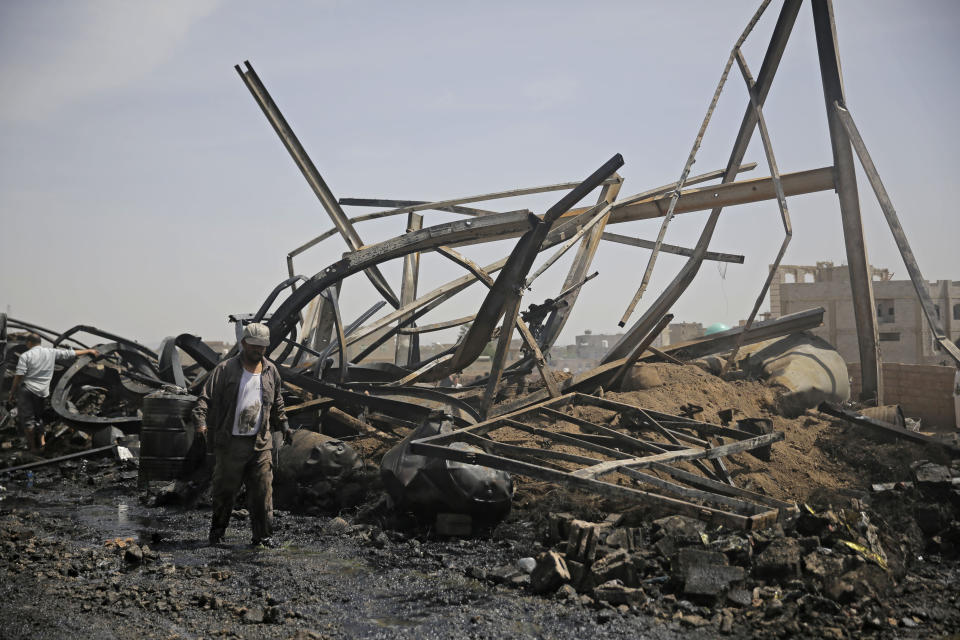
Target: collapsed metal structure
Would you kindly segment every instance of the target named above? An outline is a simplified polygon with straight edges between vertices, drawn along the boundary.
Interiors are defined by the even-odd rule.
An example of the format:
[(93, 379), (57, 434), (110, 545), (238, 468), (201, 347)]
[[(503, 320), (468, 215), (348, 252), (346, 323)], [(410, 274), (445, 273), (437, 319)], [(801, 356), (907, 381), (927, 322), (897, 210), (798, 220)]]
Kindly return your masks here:
[[(435, 201), (335, 197), (250, 63), (235, 68), (335, 226), (287, 254), (288, 277), (273, 289), (255, 313), (232, 315), (239, 336), (243, 323), (264, 321), (271, 329), (270, 351), (294, 399), (291, 413), (307, 421), (321, 411), (358, 430), (393, 434), (395, 427), (415, 427), (437, 410), (452, 417), (459, 429), (413, 442), (413, 452), (492, 467), (713, 516), (732, 526), (754, 527), (780, 516), (788, 506), (736, 488), (722, 468), (722, 456), (769, 445), (783, 434), (754, 434), (605, 401), (587, 394), (615, 385), (640, 358), (674, 358), (711, 347), (729, 351), (728, 366), (743, 344), (819, 325), (822, 309), (763, 323), (753, 322), (793, 234), (786, 198), (830, 189), (838, 193), (858, 336), (864, 397), (881, 403), (882, 385), (875, 309), (853, 165), (854, 150), (869, 177), (940, 347), (960, 365), (960, 352), (943, 332), (903, 230), (853, 120), (844, 93), (831, 0), (811, 0), (834, 164), (800, 172), (780, 173), (762, 110), (802, 2), (784, 0), (759, 71), (753, 75), (740, 49), (772, 0), (764, 0), (733, 47), (678, 181), (621, 198), (623, 157), (614, 155), (583, 180)], [(722, 211), (729, 206), (775, 199), (785, 230), (779, 251), (743, 328), (663, 352), (649, 347), (705, 260), (742, 263), (743, 256), (708, 251)], [(687, 256), (685, 265), (591, 371), (562, 381), (551, 369), (547, 359), (591, 274), (591, 264), (603, 241), (652, 249), (647, 266), (619, 324), (625, 326), (647, 287), (659, 252)], [(195, 391), (221, 357), (190, 333), (166, 339), (157, 354), (132, 341), (82, 325), (61, 333), (6, 318), (4, 325), (38, 332), (57, 346), (84, 332), (106, 338), (97, 376), (83, 357), (59, 377), (52, 403), (58, 414), (78, 424), (134, 424), (137, 414), (91, 415), (77, 411), (78, 394), (106, 376), (116, 376), (111, 389), (139, 396), (166, 383)], [(748, 90), (749, 98), (726, 168), (690, 176), (700, 144), (734, 62)], [(344, 320), (339, 303), (345, 279), (362, 271), (383, 298), (350, 324)], [(487, 290), (475, 314), (418, 326), (417, 321), (478, 281)], [(339, 234), (350, 251), (311, 277), (296, 274), (293, 258)], [(522, 307), (525, 289), (572, 248), (576, 251), (557, 296)], [(426, 386), (470, 366), (493, 339), (497, 341), (488, 377), (478, 385), (464, 389), (443, 389)], [(466, 271), (463, 275), (426, 293), (418, 291), (420, 260), (432, 251)], [(710, 211), (693, 248), (665, 244), (666, 227), (678, 213)], [(526, 210), (500, 212), (476, 207), (480, 203), (546, 192), (565, 192), (542, 216)], [(406, 223), (400, 236), (366, 245), (356, 228), (359, 222), (403, 215)], [(510, 254), (482, 267), (457, 250), (460, 246), (517, 238)], [(617, 428), (580, 420), (558, 410), (587, 403), (641, 419), (620, 420)], [(420, 357), (421, 334), (463, 325), (467, 327), (455, 346), (427, 358)], [(495, 441), (490, 435), (505, 426), (544, 436), (545, 447), (531, 452)], [(759, 132), (770, 176), (737, 181), (737, 177), (757, 165), (742, 162), (755, 130)], [(609, 232), (609, 226), (644, 219), (663, 219), (657, 239), (652, 241)], [(543, 387), (497, 405), (498, 391), (536, 370)], [(534, 413), (578, 426), (582, 433), (543, 432), (522, 421)], [(404, 260), (399, 296), (378, 268), (383, 262)], [(395, 340), (395, 363), (364, 364), (364, 360), (387, 340)], [(463, 219), (424, 227), (424, 215), (433, 210), (463, 215)], [(507, 362), (510, 341), (516, 330), (524, 344), (519, 361)], [(572, 441), (591, 455), (553, 451), (549, 446)], [(376, 207), (375, 212), (348, 218), (343, 206)], [(701, 475), (675, 469), (666, 463), (691, 460)], [(649, 490), (599, 480), (612, 473)], [(640, 438), (636, 430), (654, 430), (662, 441)], [(577, 470), (549, 467), (557, 462), (585, 465)], [(597, 190), (596, 204), (577, 207), (582, 200)], [(468, 443), (484, 453), (448, 446), (454, 442)], [(540, 252), (556, 249), (534, 272)], [(370, 337), (374, 340), (357, 354), (350, 349)], [(195, 362), (183, 368), (181, 351)], [(393, 310), (371, 320), (385, 304)]]

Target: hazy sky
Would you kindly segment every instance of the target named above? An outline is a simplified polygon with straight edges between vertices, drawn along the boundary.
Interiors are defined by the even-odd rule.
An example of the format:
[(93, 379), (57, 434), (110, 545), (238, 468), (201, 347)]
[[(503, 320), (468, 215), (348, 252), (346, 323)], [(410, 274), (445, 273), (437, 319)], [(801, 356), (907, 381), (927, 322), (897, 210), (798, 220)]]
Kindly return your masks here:
[[(254, 311), (285, 272), (285, 253), (332, 225), (233, 68), (249, 58), (337, 197), (438, 199), (582, 179), (616, 152), (624, 154), (624, 196), (677, 179), (732, 45), (758, 2), (273, 2), (57, 2), (20, 0), (0, 4), (0, 216), (0, 306), (17, 317), (59, 329), (87, 323), (149, 343), (186, 330), (214, 340), (232, 336), (227, 314)], [(960, 279), (958, 188), (958, 3), (842, 0), (834, 3), (848, 101), (928, 279)], [(773, 201), (725, 210), (711, 249), (745, 254), (746, 265), (706, 264), (674, 311), (679, 320), (734, 323), (747, 315), (783, 236)], [(765, 109), (781, 172), (827, 166), (831, 156), (809, 4), (804, 4)], [(594, 264), (601, 275), (586, 287), (560, 343), (587, 329), (611, 333), (642, 277), (649, 251), (604, 242)], [(832, 192), (788, 198), (795, 234), (784, 263), (845, 262), (837, 198)], [(724, 167), (747, 100), (742, 78), (734, 67), (693, 172)], [(907, 277), (869, 185), (861, 180), (861, 197), (871, 263)], [(298, 272), (310, 275), (338, 259), (347, 246), (335, 236), (297, 259)], [(358, 274), (344, 283), (344, 315), (350, 320), (377, 299), (373, 288)], [(774, 1), (743, 49), (756, 74), (781, 3)], [(457, 267), (435, 254), (422, 259), (421, 292), (462, 274)], [(681, 267), (685, 258), (663, 255), (634, 320)], [(475, 312), (482, 291), (476, 287), (423, 319), (432, 323)], [(537, 281), (524, 304), (557, 294), (572, 252)], [(707, 213), (678, 216), (666, 241), (691, 247)], [(401, 233), (403, 217), (357, 225), (367, 244)], [(464, 249), (483, 264), (507, 254), (513, 241)], [(489, 203), (490, 209), (545, 208), (560, 195)], [(613, 226), (612, 231), (654, 239), (659, 220)], [(768, 175), (757, 134), (745, 160), (761, 164), (752, 176)], [(382, 267), (399, 293), (400, 260)], [(454, 218), (448, 214), (426, 212), (427, 226)]]

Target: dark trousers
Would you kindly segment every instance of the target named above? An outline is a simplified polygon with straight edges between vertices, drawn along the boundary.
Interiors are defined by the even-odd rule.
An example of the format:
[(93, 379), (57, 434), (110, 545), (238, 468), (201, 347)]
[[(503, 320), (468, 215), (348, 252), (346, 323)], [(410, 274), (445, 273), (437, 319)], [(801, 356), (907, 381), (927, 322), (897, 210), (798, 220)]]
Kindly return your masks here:
[(247, 503), (254, 542), (271, 536), (273, 524), (272, 490), (273, 464), (271, 450), (259, 451), (254, 450), (256, 437), (224, 435), (228, 442), (224, 444), (218, 442), (212, 484), (213, 513), (211, 530), (223, 532), (228, 525), (235, 499), (242, 484), (247, 488)]
[(21, 436), (27, 436), (31, 429), (35, 438), (39, 438), (40, 432), (35, 428), (40, 426), (45, 399), (28, 390), (25, 386), (21, 385), (17, 390), (16, 405), (17, 403), (19, 431)]

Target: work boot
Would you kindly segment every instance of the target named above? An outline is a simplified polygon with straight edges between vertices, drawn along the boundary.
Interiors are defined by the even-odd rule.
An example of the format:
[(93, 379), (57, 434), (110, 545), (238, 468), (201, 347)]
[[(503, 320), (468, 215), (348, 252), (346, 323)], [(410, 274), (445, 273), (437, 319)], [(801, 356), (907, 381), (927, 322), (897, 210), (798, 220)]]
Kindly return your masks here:
[(210, 546), (215, 546), (221, 543), (223, 539), (225, 532), (225, 528), (213, 527), (210, 530), (208, 540)]
[(273, 549), (279, 546), (271, 537), (264, 537), (266, 538), (253, 539), (251, 546), (255, 548)]

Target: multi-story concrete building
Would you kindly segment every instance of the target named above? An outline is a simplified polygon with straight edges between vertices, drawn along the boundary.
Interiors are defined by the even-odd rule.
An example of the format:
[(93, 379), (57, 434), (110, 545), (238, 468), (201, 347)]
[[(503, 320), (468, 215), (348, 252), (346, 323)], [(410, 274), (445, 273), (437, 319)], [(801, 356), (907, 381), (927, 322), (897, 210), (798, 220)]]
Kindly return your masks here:
[[(771, 314), (776, 317), (820, 306), (825, 307), (824, 324), (813, 332), (831, 343), (850, 362), (859, 362), (859, 355), (848, 266), (835, 266), (830, 262), (820, 262), (813, 266), (781, 266), (770, 288)], [(889, 270), (872, 268), (880, 345), (882, 361), (915, 364), (949, 364), (949, 360), (935, 343), (912, 284), (909, 280), (893, 280)], [(926, 284), (944, 331), (955, 342), (960, 340), (960, 281), (942, 280)]]

